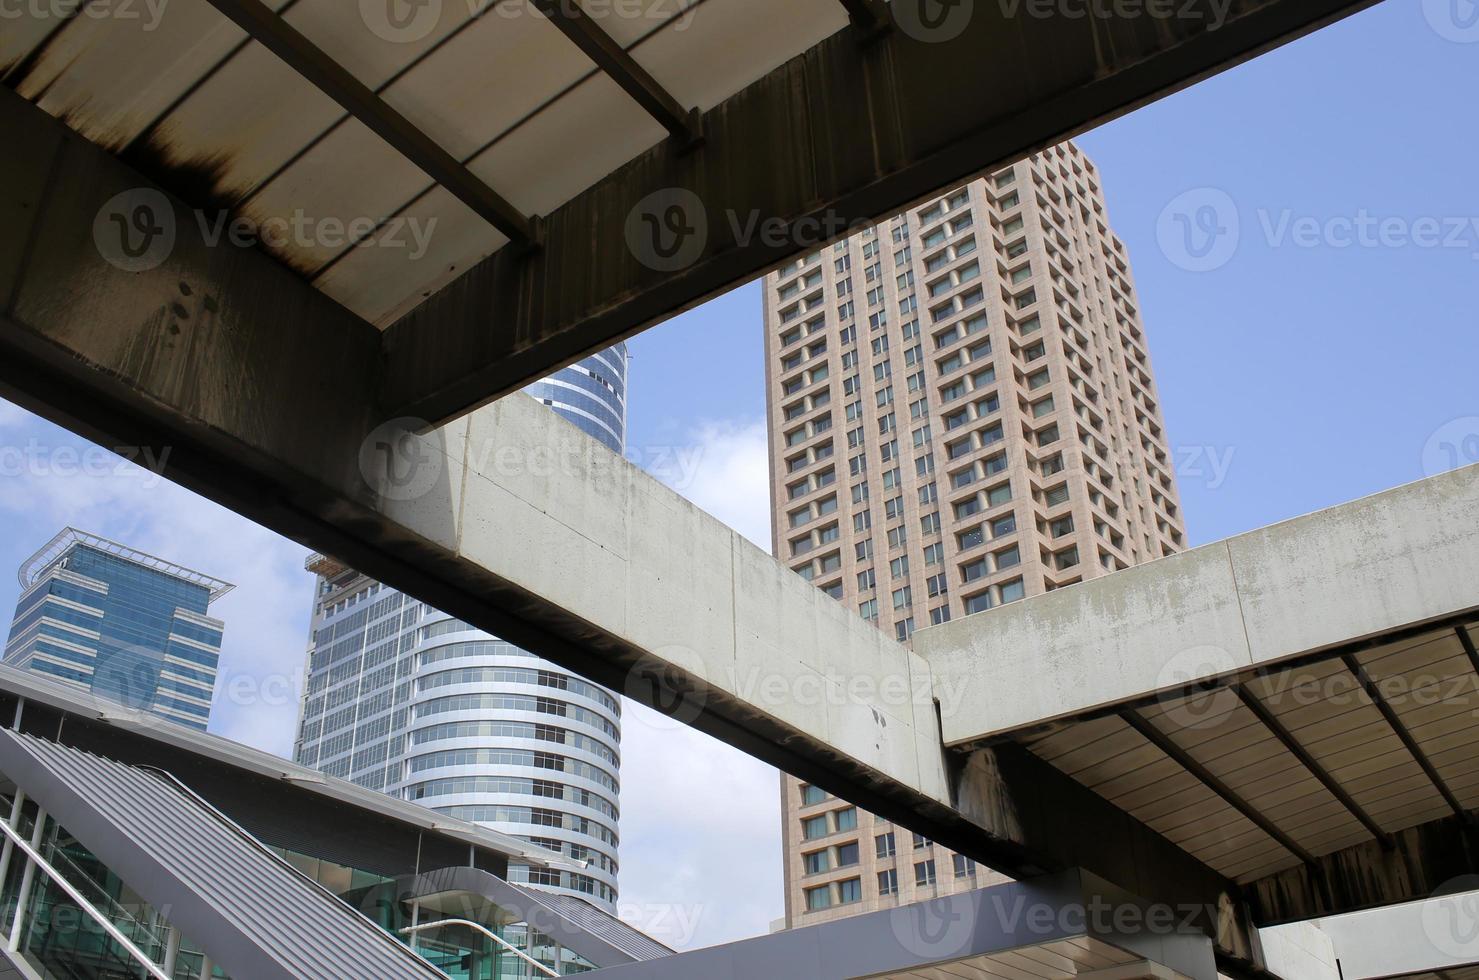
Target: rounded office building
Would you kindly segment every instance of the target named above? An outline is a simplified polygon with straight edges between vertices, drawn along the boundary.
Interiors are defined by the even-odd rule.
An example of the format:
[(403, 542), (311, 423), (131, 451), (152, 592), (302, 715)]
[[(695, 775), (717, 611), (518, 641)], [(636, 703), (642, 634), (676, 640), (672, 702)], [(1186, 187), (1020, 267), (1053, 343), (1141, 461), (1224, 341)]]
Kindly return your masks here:
[[(524, 839), (587, 864), (583, 871), (538, 869), (511, 863), (509, 879), (580, 898), (614, 912), (617, 899), (620, 732), (620, 701), (614, 693), (370, 579), (329, 557), (313, 556), (307, 567), (319, 576), (308, 665), (308, 680), (295, 758), (328, 773)], [(620, 345), (564, 369), (526, 390), (616, 453), (625, 446), (627, 352)]]
[(618, 344), (528, 386), (525, 391), (539, 400), (619, 454), (623, 453), (626, 422), (626, 385), (629, 357), (625, 344)]
[(527, 840), (589, 864), (585, 872), (545, 871), (510, 865), (510, 879), (554, 889), (614, 908), (617, 882), (620, 704), (612, 693), (507, 643), (439, 613), (429, 612), (418, 632), (405, 761), (399, 785), (386, 788), (411, 801)]

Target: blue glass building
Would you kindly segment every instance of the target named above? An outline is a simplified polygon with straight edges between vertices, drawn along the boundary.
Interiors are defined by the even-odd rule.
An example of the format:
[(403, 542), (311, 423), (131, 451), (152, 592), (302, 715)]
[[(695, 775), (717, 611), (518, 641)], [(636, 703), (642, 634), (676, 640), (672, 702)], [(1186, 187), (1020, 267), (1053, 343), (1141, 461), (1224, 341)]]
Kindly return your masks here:
[(88, 691), (96, 696), (203, 731), (208, 724), (225, 623), (208, 615), (209, 604), (234, 588), (230, 584), (97, 536), (67, 527), (22, 566), (19, 576), (22, 589), (3, 657), (6, 663)]
[(535, 397), (618, 454), (623, 453), (626, 422), (626, 384), (629, 356), (624, 344), (620, 344), (587, 358), (527, 387), (525, 391)]
[[(583, 900), (609, 912), (616, 908), (621, 708), (618, 695), (367, 577), (331, 557), (315, 555), (306, 566), (318, 576), (302, 712), (294, 758), (298, 763), (496, 830), (585, 863), (584, 871), (554, 870), (511, 861), (507, 879)], [(526, 391), (617, 453), (624, 451), (628, 355), (623, 344), (588, 358), (528, 387)]]

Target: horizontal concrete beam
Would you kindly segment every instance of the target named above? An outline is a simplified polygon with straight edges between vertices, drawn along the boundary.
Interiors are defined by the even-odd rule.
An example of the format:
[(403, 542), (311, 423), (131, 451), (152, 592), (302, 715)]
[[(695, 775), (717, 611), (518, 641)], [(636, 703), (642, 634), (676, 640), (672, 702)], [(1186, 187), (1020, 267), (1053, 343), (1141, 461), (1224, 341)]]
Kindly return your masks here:
[(974, 3), (920, 7), (927, 0), (893, 0), (891, 31), (844, 29), (702, 115), (699, 148), (671, 142), (655, 147), (544, 218), (541, 249), (505, 248), (477, 265), (386, 331), (387, 371), (382, 397), (388, 413), (445, 421), (768, 270), (794, 254), (816, 248), (856, 226), (886, 218), (949, 186), (1022, 157), (1366, 6), (1374, 0), (1183, 0), (1122, 15), (1085, 14), (1080, 4)]
[(1479, 467), (1469, 467), (974, 617), (917, 632), (914, 648), (930, 662), (939, 691), (950, 691), (958, 710), (942, 714), (946, 745), (967, 745), (1026, 728), (1188, 688), (1192, 685), (1479, 610)]

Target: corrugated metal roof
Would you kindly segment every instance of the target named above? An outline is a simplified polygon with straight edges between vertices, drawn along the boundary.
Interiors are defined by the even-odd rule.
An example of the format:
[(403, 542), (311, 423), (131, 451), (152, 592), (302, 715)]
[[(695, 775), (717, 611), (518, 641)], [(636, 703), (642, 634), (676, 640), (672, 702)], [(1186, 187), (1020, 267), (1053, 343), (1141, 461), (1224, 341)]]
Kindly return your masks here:
[(156, 907), (170, 910), (171, 919), (234, 976), (281, 980), (445, 977), (393, 937), (270, 852), (243, 831), (212, 812), (163, 776), (5, 729), (0, 735), (0, 761), (9, 775), (103, 861)]
[[(509, 241), (472, 210), (204, 0), (172, 0), (167, 4), (131, 4), (138, 16), (27, 16), (9, 21), (0, 42), (0, 77), (17, 92), (198, 207), (222, 208), (256, 224), (306, 217), (317, 230), (263, 244), (320, 289), (371, 322), (384, 326)], [(395, 0), (270, 0), (266, 5), (525, 215), (547, 214), (668, 136), (668, 132), (527, 0), (429, 0), (412, 6)], [(582, 10), (683, 106), (706, 110), (846, 25), (846, 13), (837, 0), (649, 0), (639, 3), (581, 0)], [(372, 221), (377, 230), (362, 240), (385, 247), (359, 247), (357, 239), (328, 234), (328, 222)], [(432, 231), (418, 247), (412, 232)]]
[[(1270, 825), (1305, 853), (1318, 857), (1373, 839), (1358, 813), (1389, 835), (1453, 814), (1455, 802), (1465, 810), (1479, 808), (1479, 734), (1473, 723), (1479, 708), (1479, 674), (1467, 648), (1479, 642), (1474, 627), (1444, 628), (1351, 653), (1349, 661), (1336, 652), (1284, 668), (1224, 679), (1216, 689), (1132, 709), (1149, 728), (1193, 763), (1194, 772), (1150, 740), (1121, 714), (1105, 713), (1019, 736), (1031, 751), (1228, 877), (1245, 883), (1302, 863), (1302, 858), (1268, 832)], [(1267, 822), (1261, 827), (1216, 791), (1208, 776), (1232, 792)], [(1302, 761), (1253, 708), (1259, 706), (1309, 757)], [(1399, 731), (1350, 667), (1356, 664), (1379, 692)], [(1318, 774), (1325, 774), (1354, 806), (1338, 798)], [(1239, 681), (1252, 704), (1227, 685)]]

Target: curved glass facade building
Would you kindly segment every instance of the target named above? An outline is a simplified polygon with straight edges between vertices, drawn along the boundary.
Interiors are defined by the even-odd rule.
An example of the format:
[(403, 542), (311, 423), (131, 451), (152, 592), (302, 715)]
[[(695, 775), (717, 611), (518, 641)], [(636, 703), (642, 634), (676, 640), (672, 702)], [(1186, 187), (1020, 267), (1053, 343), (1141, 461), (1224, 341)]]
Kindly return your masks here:
[[(532, 842), (587, 863), (584, 872), (556, 871), (511, 864), (508, 878), (580, 898), (614, 912), (617, 896), (621, 702), (612, 692), (367, 577), (329, 557), (313, 555), (307, 567), (318, 576), (304, 697), (294, 760), (336, 776)], [(525, 389), (617, 453), (625, 447), (627, 351), (620, 345), (579, 362)]]
[(624, 344), (619, 345), (585, 359), (529, 386), (525, 390), (619, 454), (623, 452), (626, 421), (626, 384), (629, 355)]

